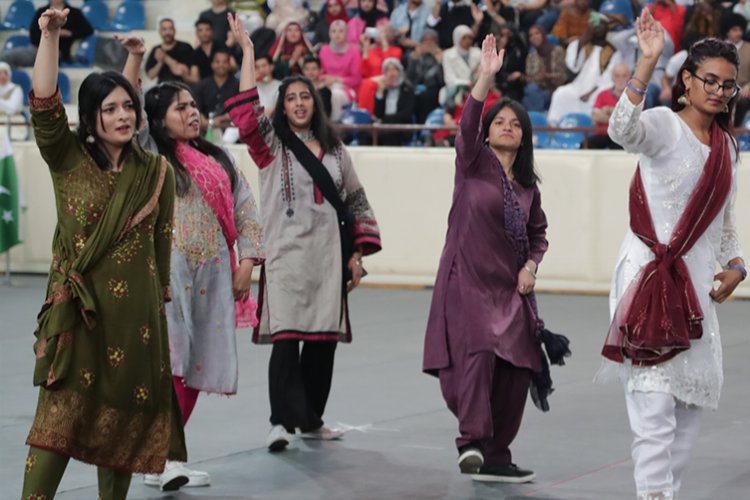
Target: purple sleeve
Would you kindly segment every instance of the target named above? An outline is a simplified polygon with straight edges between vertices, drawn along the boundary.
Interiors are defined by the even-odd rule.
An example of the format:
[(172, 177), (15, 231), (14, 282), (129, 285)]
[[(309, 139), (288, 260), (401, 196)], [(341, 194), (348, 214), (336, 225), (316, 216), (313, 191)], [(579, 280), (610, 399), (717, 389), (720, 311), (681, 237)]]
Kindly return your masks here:
[(484, 103), (473, 98), (473, 96), (469, 96), (462, 113), (458, 133), (456, 139), (455, 145), (457, 156), (456, 165), (459, 170), (463, 170), (467, 169), (477, 162), (476, 160), (483, 149), (483, 139), (481, 131), (481, 120)]
[(533, 187), (533, 197), (529, 212), (529, 219), (527, 225), (527, 234), (529, 239), (530, 249), (529, 258), (538, 264), (542, 261), (542, 259), (548, 248), (548, 242), (546, 238), (547, 221), (546, 216), (541, 206), (541, 196), (538, 187)]

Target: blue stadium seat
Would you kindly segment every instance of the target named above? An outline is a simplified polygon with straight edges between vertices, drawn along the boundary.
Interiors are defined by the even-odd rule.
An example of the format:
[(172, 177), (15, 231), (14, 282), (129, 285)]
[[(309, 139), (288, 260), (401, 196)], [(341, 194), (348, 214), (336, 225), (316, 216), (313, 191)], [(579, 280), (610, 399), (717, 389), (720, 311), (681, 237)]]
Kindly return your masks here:
[(93, 67), (94, 63), (94, 59), (97, 42), (100, 38), (98, 35), (91, 35), (83, 40), (82, 40), (74, 57), (74, 61), (71, 63), (61, 63), (61, 67), (77, 67), (82, 68)]
[(24, 71), (16, 68), (12, 73), (11, 81), (21, 87), (23, 94), (24, 101), (24, 105), (28, 105), (28, 95), (31, 90), (31, 85), (32, 85), (30, 76)]
[[(342, 112), (341, 123), (345, 124), (368, 125), (373, 123), (373, 119), (367, 110), (361, 109), (352, 109), (354, 108)], [(353, 139), (350, 145), (359, 145), (359, 136), (360, 134), (358, 130), (353, 130), (352, 135)]]
[(29, 46), (31, 43), (29, 35), (11, 35), (6, 41), (4, 46), (4, 50), (7, 51), (16, 48)]
[[(432, 126), (438, 126), (443, 125), (444, 113), (444, 108), (440, 107), (430, 112), (427, 116), (425, 121), (425, 125)], [(428, 143), (434, 131), (427, 130), (423, 130), (421, 133), (421, 139), (424, 144)]]
[(71, 104), (71, 85), (70, 80), (67, 74), (59, 70), (58, 75), (57, 82), (62, 98), (64, 104)]
[(110, 24), (109, 21), (109, 13), (107, 5), (102, 0), (89, 0), (80, 8), (83, 14), (95, 30), (107, 30)]
[(117, 9), (114, 15), (112, 22), (107, 29), (110, 31), (118, 31), (120, 32), (145, 29), (145, 10), (143, 5), (140, 1), (132, 0), (125, 0)]
[[(750, 133), (743, 133), (738, 137), (738, 141), (739, 145), (741, 151), (750, 151)], [(745, 118), (743, 125), (742, 124), (743, 128), (750, 129), (750, 113), (748, 113)]]
[[(534, 130), (532, 134), (533, 147), (543, 149), (549, 147), (550, 133), (545, 131), (538, 131)], [(531, 122), (533, 128), (538, 127), (549, 127), (549, 124), (545, 114), (537, 111), (529, 111), (529, 115)]]
[(36, 9), (31, 1), (27, 0), (14, 0), (11, 4), (2, 23), (0, 23), (0, 30), (15, 30), (19, 29), (28, 30), (34, 17)]
[[(583, 132), (555, 132), (552, 136), (549, 147), (553, 149), (580, 149), (585, 135)], [(562, 128), (585, 127), (593, 127), (593, 122), (590, 116), (578, 113), (570, 113), (562, 117), (556, 126)]]

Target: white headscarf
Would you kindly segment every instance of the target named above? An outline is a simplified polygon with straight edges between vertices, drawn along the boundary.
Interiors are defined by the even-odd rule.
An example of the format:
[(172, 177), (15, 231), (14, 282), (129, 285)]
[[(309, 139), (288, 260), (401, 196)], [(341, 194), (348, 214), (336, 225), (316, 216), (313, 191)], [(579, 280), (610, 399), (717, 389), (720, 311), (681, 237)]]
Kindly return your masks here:
[(0, 85), (0, 97), (8, 95), (11, 89), (17, 86), (12, 81), (12, 72), (11, 68), (9, 64), (5, 62), (0, 62), (0, 71), (6, 71), (8, 74), (8, 82), (4, 85)]
[(469, 26), (463, 25), (458, 25), (453, 31), (452, 35), (453, 45), (460, 54), (466, 56), (469, 52), (460, 46), (460, 42), (463, 37), (469, 35), (473, 36), (473, 31)]

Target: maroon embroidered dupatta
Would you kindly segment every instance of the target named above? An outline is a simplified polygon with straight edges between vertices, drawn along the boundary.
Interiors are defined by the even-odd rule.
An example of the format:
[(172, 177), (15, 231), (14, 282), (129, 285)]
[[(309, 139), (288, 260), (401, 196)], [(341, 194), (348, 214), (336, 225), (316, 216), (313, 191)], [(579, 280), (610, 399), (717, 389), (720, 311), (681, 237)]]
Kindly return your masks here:
[(647, 366), (659, 364), (690, 348), (690, 340), (701, 338), (703, 313), (687, 266), (682, 258), (703, 234), (723, 207), (730, 192), (732, 178), (729, 146), (723, 131), (715, 122), (711, 129), (711, 151), (698, 182), (666, 246), (658, 241), (639, 168), (636, 172), (630, 188), (630, 226), (635, 235), (653, 251), (654, 259), (647, 264), (625, 293), (617, 308), (602, 351), (603, 356), (613, 361), (623, 363), (625, 358), (630, 358), (634, 365)]

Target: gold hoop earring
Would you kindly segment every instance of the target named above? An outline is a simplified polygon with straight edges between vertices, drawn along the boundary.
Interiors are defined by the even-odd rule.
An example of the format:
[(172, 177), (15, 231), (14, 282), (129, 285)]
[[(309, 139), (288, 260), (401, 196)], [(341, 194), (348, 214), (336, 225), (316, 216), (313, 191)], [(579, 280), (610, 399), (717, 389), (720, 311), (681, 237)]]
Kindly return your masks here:
[(685, 93), (678, 98), (677, 103), (685, 107), (689, 106), (690, 102), (686, 93)]

